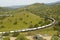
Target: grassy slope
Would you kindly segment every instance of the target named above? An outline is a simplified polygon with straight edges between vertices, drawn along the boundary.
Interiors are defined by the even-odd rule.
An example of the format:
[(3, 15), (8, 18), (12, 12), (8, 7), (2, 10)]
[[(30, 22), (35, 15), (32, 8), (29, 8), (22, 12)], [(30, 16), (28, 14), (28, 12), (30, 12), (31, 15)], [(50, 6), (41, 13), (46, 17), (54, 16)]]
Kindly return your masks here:
[[(42, 5), (38, 3), (39, 4), (34, 4), (29, 6), (29, 7), (26, 8), (26, 10), (32, 12), (32, 13), (43, 17), (44, 16), (51, 17), (55, 19), (57, 21), (59, 21), (60, 19), (60, 15), (59, 17), (60, 10), (59, 12), (60, 8), (59, 9), (60, 5), (54, 5), (50, 6), (42, 4)], [(33, 34), (37, 33), (44, 34), (53, 35), (57, 33), (57, 30), (53, 30), (55, 29), (52, 27), (60, 28), (60, 26), (56, 27), (58, 26), (53, 26), (42, 30), (36, 31), (32, 33), (29, 34), (31, 34), (35, 33)], [(47, 22), (47, 21), (46, 20), (46, 22)]]
[[(43, 21), (44, 19), (38, 16), (31, 13), (27, 11), (23, 11), (23, 12), (14, 13), (14, 16), (12, 17), (8, 17), (1, 21), (4, 23), (0, 24), (4, 26), (4, 28), (0, 28), (0, 31), (4, 31), (13, 30), (22, 29), (29, 28), (29, 25), (33, 24), (32, 25), (38, 24), (39, 21)], [(14, 22), (16, 22), (18, 23), (14, 25)], [(22, 21), (21, 19), (22, 17)], [(32, 20), (32, 24), (31, 22)], [(28, 16), (28, 17), (27, 18), (27, 16)], [(25, 22), (25, 23), (24, 24), (24, 22)]]
[[(6, 18), (5, 20), (3, 20), (5, 22), (2, 24), (5, 25), (5, 27), (7, 27), (6, 29), (3, 28), (0, 30), (3, 31), (3, 29), (4, 29), (5, 31), (7, 31), (7, 28), (9, 31), (10, 29), (13, 30), (13, 28), (15, 29), (16, 28), (16, 29), (20, 29), (23, 28), (24, 25), (24, 28), (27, 28), (30, 25), (31, 19), (33, 21), (33, 25), (36, 24), (41, 20), (41, 21), (44, 21), (44, 20), (41, 20), (41, 18), (39, 18), (39, 16), (49, 16), (49, 17), (52, 17), (55, 18), (55, 20), (59, 21), (60, 19), (59, 18), (60, 18), (59, 14), (60, 12), (59, 11), (60, 10), (59, 7), (60, 5), (55, 5), (55, 6), (48, 6), (43, 4), (39, 4), (38, 2), (37, 4), (30, 5), (27, 7), (25, 8), (24, 9), (22, 8), (22, 9), (18, 9), (18, 10), (16, 10), (16, 12), (14, 13), (15, 14), (14, 17), (8, 17), (8, 18)], [(50, 34), (52, 35), (56, 33), (56, 32), (53, 27), (55, 27), (55, 26), (53, 26), (49, 28), (43, 29), (38, 31), (39, 30), (32, 32), (32, 35), (34, 33), (35, 34), (35, 33), (41, 33), (41, 34)], [(13, 25), (14, 22), (15, 22), (16, 19), (18, 23), (18, 25)], [(19, 20), (20, 19), (20, 17), (23, 17), (23, 21)], [(24, 24), (23, 21), (26, 21), (28, 24)], [(8, 18), (13, 21), (11, 22), (8, 21)], [(26, 17), (26, 15), (29, 15), (30, 17)], [(39, 15), (39, 16), (37, 16), (33, 14), (36, 14)], [(35, 20), (35, 19), (38, 19), (38, 21)], [(25, 12), (24, 10), (26, 10)], [(22, 15), (22, 16), (19, 16)], [(7, 23), (6, 20), (7, 20)], [(19, 15), (19, 14), (21, 14)], [(13, 26), (11, 27), (11, 26)], [(19, 27), (19, 26), (21, 26)], [(18, 15), (18, 16), (17, 15)], [(25, 15), (25, 16), (24, 15)], [(57, 18), (58, 17), (58, 18)], [(28, 19), (28, 20), (27, 20)], [(58, 19), (58, 20), (57, 19)], [(35, 21), (34, 21), (35, 20)], [(46, 21), (47, 22), (47, 21)], [(9, 23), (8, 23), (9, 22)], [(8, 24), (8, 25), (7, 24)], [(11, 24), (11, 25), (10, 25)], [(29, 24), (29, 25), (28, 24)], [(10, 26), (9, 25), (10, 25)], [(9, 26), (9, 27), (8, 26)], [(10, 28), (9, 27), (10, 27)], [(13, 28), (12, 28), (13, 27)], [(9, 28), (9, 29), (8, 28)], [(31, 34), (31, 33), (30, 34)]]

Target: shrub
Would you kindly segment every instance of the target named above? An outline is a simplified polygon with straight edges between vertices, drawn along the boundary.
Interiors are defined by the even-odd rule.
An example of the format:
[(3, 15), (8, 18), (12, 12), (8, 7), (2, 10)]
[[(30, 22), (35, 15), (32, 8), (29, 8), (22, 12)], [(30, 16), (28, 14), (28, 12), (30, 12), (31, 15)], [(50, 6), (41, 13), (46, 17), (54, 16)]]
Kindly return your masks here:
[(35, 26), (31, 25), (30, 24), (29, 28), (33, 28)]
[(29, 15), (26, 16), (29, 17)]
[(8, 33), (5, 33), (1, 35), (5, 36), (8, 36), (10, 34)]
[(27, 24), (24, 20), (23, 23)]
[(32, 22), (33, 21), (29, 22), (32, 23)]
[(19, 32), (14, 32), (12, 36), (15, 37), (17, 37), (19, 34)]
[(43, 21), (39, 21), (39, 24), (43, 23), (41, 22)]
[(17, 23), (17, 21), (16, 21), (12, 24), (16, 25)]
[(34, 27), (39, 27), (39, 25), (37, 24), (35, 24)]
[(2, 26), (1, 24), (0, 28), (4, 28), (3, 24)]
[(59, 37), (58, 36), (54, 36), (50, 39), (53, 40), (59, 40)]
[(2, 39), (4, 40), (10, 40), (10, 38), (8, 37), (4, 38)]
[(28, 40), (25, 36), (24, 34), (20, 34), (17, 38), (16, 40)]
[(23, 20), (21, 17), (20, 20)]

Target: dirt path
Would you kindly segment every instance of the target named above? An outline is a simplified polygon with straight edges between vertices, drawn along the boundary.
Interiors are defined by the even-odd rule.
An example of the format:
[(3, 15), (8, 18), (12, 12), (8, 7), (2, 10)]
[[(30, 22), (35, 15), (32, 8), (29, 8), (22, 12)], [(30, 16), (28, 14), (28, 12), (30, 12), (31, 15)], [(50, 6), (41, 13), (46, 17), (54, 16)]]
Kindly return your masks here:
[[(51, 40), (51, 37), (53, 36), (45, 36), (39, 35), (42, 37), (47, 40)], [(34, 40), (33, 37), (34, 36), (25, 36), (30, 40)]]
[(15, 40), (17, 38), (15, 37), (10, 37), (10, 40)]
[(27, 36), (26, 35), (27, 39), (32, 40), (34, 40), (33, 37), (34, 36)]
[(42, 37), (47, 40), (51, 40), (51, 37), (53, 36), (49, 36), (45, 37)]

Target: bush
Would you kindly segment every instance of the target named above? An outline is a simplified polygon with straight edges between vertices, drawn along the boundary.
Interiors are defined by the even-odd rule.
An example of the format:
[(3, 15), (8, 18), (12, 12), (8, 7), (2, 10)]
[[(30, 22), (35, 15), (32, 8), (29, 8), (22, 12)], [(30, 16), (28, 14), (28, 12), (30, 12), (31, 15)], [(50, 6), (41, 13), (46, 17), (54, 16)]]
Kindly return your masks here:
[(39, 21), (39, 24), (43, 23), (41, 22), (43, 21)]
[(4, 28), (3, 24), (2, 26), (1, 24), (0, 28)]
[(39, 27), (39, 25), (37, 24), (35, 24), (34, 27)]
[(24, 34), (20, 34), (17, 38), (16, 40), (28, 40), (25, 36)]
[(33, 21), (29, 22), (32, 23), (32, 22)]
[(12, 36), (15, 37), (17, 37), (19, 34), (19, 32), (14, 32)]
[(12, 24), (16, 25), (17, 23), (17, 21), (16, 21)]
[(59, 37), (58, 36), (54, 36), (50, 39), (53, 40), (59, 40)]
[(27, 24), (27, 22), (23, 21), (23, 23)]
[(29, 15), (26, 16), (29, 17)]
[(10, 40), (10, 38), (8, 37), (4, 38), (2, 39), (4, 40)]
[(20, 20), (23, 20), (21, 17)]
[(10, 34), (8, 33), (5, 33), (1, 35), (5, 36), (8, 36)]
[(30, 24), (29, 28), (33, 28), (35, 26), (31, 25)]

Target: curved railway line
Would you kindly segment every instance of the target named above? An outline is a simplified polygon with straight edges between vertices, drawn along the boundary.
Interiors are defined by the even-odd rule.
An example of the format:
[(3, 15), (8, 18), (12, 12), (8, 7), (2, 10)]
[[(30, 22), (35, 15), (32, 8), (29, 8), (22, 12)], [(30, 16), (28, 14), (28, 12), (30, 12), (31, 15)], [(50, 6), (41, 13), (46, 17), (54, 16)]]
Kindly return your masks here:
[[(8, 33), (20, 32), (26, 32), (36, 30), (42, 29), (52, 26), (54, 23), (55, 25), (55, 20), (52, 18), (46, 18), (52, 21), (50, 24), (39, 27), (34, 28), (30, 28), (19, 30), (9, 31)], [(8, 32), (0, 32), (0, 34), (4, 34)]]

